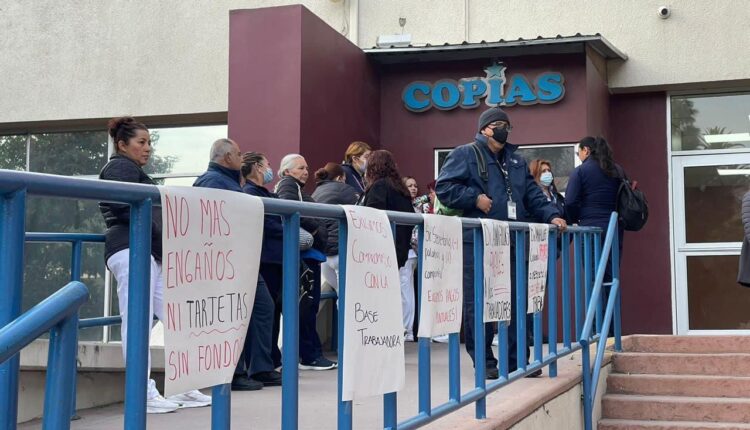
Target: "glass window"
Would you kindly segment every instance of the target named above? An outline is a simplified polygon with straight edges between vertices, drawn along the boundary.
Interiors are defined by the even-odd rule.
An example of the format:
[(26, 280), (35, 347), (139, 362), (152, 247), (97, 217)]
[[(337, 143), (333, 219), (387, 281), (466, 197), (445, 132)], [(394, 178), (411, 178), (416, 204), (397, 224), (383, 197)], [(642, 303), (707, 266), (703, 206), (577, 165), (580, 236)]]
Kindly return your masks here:
[(719, 242), (738, 242), (743, 236), (743, 230), (740, 212), (742, 197), (750, 187), (750, 165), (727, 165), (725, 166), (708, 166), (686, 167), (684, 171), (684, 189), (686, 241), (690, 243)]
[(106, 131), (87, 131), (85, 132), (48, 133), (32, 134), (30, 139), (29, 170), (35, 172), (74, 176), (79, 175), (97, 175), (107, 161), (107, 144), (108, 140)]
[(737, 269), (739, 265), (739, 255), (729, 255), (713, 256), (687, 256), (689, 328), (693, 330), (717, 330), (750, 329), (750, 315), (747, 311), (750, 306), (750, 289), (737, 286)]
[(4, 136), (0, 136), (0, 169), (17, 170), (26, 170), (27, 135), (8, 135)]
[(210, 147), (215, 140), (227, 137), (227, 125), (213, 125), (211, 126), (202, 126), (150, 129), (151, 136), (154, 147), (154, 156), (144, 169), (148, 174), (157, 177), (163, 175), (177, 175), (196, 176), (206, 170), (209, 160)]
[(698, 96), (677, 96), (671, 98), (671, 119), (672, 149), (676, 151), (697, 150), (741, 150), (750, 148), (750, 93), (738, 94)]

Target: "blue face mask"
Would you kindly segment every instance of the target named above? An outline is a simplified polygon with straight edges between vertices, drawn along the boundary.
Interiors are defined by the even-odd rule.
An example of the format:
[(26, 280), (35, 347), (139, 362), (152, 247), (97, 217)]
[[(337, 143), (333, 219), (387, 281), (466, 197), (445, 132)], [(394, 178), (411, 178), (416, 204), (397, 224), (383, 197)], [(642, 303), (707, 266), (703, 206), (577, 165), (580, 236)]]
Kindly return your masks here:
[(553, 181), (553, 176), (551, 172), (543, 172), (540, 177), (540, 181), (542, 185), (547, 186), (547, 187), (551, 185)]
[(273, 181), (273, 172), (271, 168), (270, 167), (264, 172), (263, 179), (264, 184), (267, 184)]

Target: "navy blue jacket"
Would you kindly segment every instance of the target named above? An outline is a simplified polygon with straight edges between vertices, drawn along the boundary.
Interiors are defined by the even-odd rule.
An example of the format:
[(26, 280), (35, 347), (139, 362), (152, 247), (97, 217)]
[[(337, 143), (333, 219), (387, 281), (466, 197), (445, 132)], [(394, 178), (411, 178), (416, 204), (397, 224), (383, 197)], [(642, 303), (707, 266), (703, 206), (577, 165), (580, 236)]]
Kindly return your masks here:
[(582, 226), (596, 226), (606, 229), (611, 213), (616, 210), (617, 194), (621, 180), (616, 177), (610, 177), (602, 170), (597, 161), (589, 157), (571, 173), (566, 191), (565, 202), (566, 215), (570, 223), (577, 223)]
[(364, 194), (364, 182), (360, 174), (355, 167), (350, 164), (342, 164), (341, 166), (344, 171), (346, 175), (346, 184), (352, 186), (360, 196)]
[(207, 171), (196, 179), (193, 185), (195, 187), (199, 187), (219, 189), (242, 192), (243, 191), (240, 185), (240, 171), (230, 169), (210, 161)]
[[(561, 217), (556, 206), (548, 201), (530, 173), (525, 159), (515, 153), (517, 146), (507, 143), (498, 155), (492, 153), (487, 145), (487, 138), (479, 133), (475, 139), (483, 154), (487, 164), (488, 181), (484, 182), (479, 175), (477, 160), (473, 149), (467, 144), (455, 148), (448, 156), (437, 179), (436, 192), (438, 199), (446, 206), (464, 211), (463, 217), (478, 218), (487, 218), (499, 220), (508, 220), (508, 195), (500, 163), (506, 166), (511, 187), (512, 199), (516, 204), (517, 221), (529, 221), (536, 220), (549, 223), (553, 218)], [(476, 199), (481, 194), (486, 194), (492, 201), (491, 211), (487, 215), (476, 207)]]
[[(282, 264), (283, 250), (283, 229), (281, 217), (277, 215), (264, 215), (264, 232), (261, 256), (261, 263), (269, 263)], [(259, 197), (272, 198), (279, 198), (278, 196), (265, 188), (250, 181), (243, 186), (243, 191), (248, 194)]]

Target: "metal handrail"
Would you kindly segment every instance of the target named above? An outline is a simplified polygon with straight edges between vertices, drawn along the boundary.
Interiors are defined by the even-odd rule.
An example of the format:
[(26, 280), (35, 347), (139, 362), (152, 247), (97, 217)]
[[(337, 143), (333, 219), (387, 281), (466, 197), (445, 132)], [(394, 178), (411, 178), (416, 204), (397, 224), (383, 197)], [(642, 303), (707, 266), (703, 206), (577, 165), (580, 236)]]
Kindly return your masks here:
[[(0, 244), (0, 257), (23, 245), (23, 225), (14, 214), (25, 212), (25, 194), (127, 203), (131, 206), (129, 304), (128, 333), (135, 334), (127, 353), (125, 419), (125, 428), (146, 428), (145, 405), (146, 357), (149, 322), (147, 289), (150, 267), (151, 207), (160, 203), (160, 194), (157, 186), (66, 177), (51, 175), (0, 170), (0, 239), (5, 235), (13, 240)], [(529, 364), (526, 360), (526, 319), (519, 316), (517, 325), (518, 343), (518, 371), (508, 374), (507, 351), (507, 325), (499, 323), (501, 355), (507, 357), (499, 362), (501, 379), (490, 383), (485, 382), (484, 336), (481, 300), (475, 300), (476, 364), (474, 388), (462, 394), (460, 390), (459, 344), (457, 334), (450, 335), (449, 352), (450, 401), (435, 407), (431, 406), (429, 389), (430, 339), (419, 338), (420, 411), (418, 415), (402, 423), (397, 423), (396, 392), (383, 395), (385, 428), (415, 428), (475, 401), (477, 419), (486, 417), (486, 398), (489, 393), (541, 367), (548, 366), (551, 378), (557, 375), (557, 359), (581, 348), (581, 330), (575, 330), (575, 341), (571, 339), (570, 288), (569, 275), (570, 249), (562, 247), (563, 348), (558, 351), (556, 341), (557, 331), (555, 257), (555, 247), (551, 245), (549, 265), (549, 354), (542, 354), (542, 313), (533, 314), (535, 355)], [(297, 308), (299, 253), (299, 216), (335, 219), (339, 221), (339, 249), (346, 251), (347, 231), (344, 209), (338, 206), (263, 198), (265, 213), (281, 215), (283, 230), (283, 341), (286, 348), (282, 358), (282, 429), (296, 429), (298, 424), (298, 337), (299, 313)], [(509, 222), (516, 244), (516, 310), (518, 315), (526, 315), (524, 245), (529, 227), (527, 223)], [(229, 384), (213, 387), (212, 429), (229, 429)], [(475, 275), (475, 295), (481, 293), (483, 276), (481, 226), (479, 219), (461, 218), (463, 228), (472, 230), (474, 235)], [(563, 243), (568, 244), (571, 237), (578, 246), (583, 238), (588, 250), (590, 242), (601, 237), (601, 228), (571, 226), (560, 235)], [(420, 214), (386, 211), (392, 224), (416, 225), (423, 239), (423, 218)], [(21, 277), (15, 272), (9, 279), (0, 279), (0, 286), (9, 286), (10, 292), (0, 291), (0, 323), (3, 317), (2, 298), (7, 297), (20, 297)], [(339, 392), (338, 411), (338, 428), (345, 430), (352, 428), (352, 402), (344, 402)], [(344, 313), (338, 312), (339, 391), (342, 386)], [(346, 292), (345, 284), (346, 260), (341, 259), (339, 275), (339, 306), (344, 309)], [(578, 329), (579, 314), (583, 312), (583, 294), (579, 295), (581, 272), (576, 269), (576, 299), (573, 305)], [(18, 269), (0, 258), (0, 271)], [(558, 232), (556, 227), (550, 226), (550, 240), (556, 241)], [(574, 245), (574, 257), (576, 264), (581, 262), (579, 247)], [(13, 404), (2, 397), (0, 392), (0, 405)], [(592, 298), (587, 281), (586, 298)], [(17, 371), (17, 363), (8, 369)]]
[[(618, 214), (614, 212), (610, 215), (609, 225), (599, 261), (597, 263), (596, 275), (581, 335), (582, 354), (584, 425), (585, 430), (593, 429), (593, 404), (596, 398), (598, 381), (606, 347), (606, 336), (594, 339), (592, 335), (595, 320), (601, 321), (601, 334), (609, 333), (609, 328), (615, 314), (619, 312), (619, 251)], [(610, 255), (612, 255), (612, 280), (603, 319), (600, 315), (601, 309), (601, 299), (604, 286), (604, 278)], [(619, 318), (614, 318), (615, 328), (615, 351), (621, 351)], [(594, 340), (599, 342), (593, 368), (591, 368), (589, 346)]]
[[(13, 357), (22, 349), (44, 333), (51, 330), (49, 346), (45, 391), (43, 429), (68, 429), (70, 425), (70, 407), (72, 400), (70, 395), (75, 377), (75, 373), (71, 371), (75, 366), (77, 345), (77, 311), (89, 298), (88, 288), (80, 282), (71, 282), (0, 329), (0, 365)], [(9, 423), (5, 421), (0, 423), (8, 428), (15, 428), (15, 422)]]

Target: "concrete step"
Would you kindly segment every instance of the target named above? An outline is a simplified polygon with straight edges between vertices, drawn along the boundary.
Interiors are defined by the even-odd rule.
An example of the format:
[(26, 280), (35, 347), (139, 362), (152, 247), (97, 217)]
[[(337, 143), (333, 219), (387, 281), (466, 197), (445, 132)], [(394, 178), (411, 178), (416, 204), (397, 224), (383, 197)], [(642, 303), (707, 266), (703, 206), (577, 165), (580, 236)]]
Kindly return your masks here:
[(670, 336), (648, 335), (634, 335), (623, 338), (623, 349), (628, 352), (684, 353), (750, 353), (750, 336), (723, 335), (717, 336)]
[(613, 356), (615, 373), (645, 374), (671, 374), (704, 375), (750, 376), (750, 354), (734, 353), (713, 354), (665, 353), (657, 353), (630, 352), (626, 353), (617, 353)]
[(707, 397), (649, 396), (614, 394), (605, 394), (602, 399), (602, 418), (633, 420), (716, 422), (744, 423), (750, 423), (750, 399)]
[(719, 423), (686, 421), (651, 421), (631, 420), (609, 419), (604, 419), (599, 421), (597, 428), (599, 430), (718, 430), (746, 430), (750, 429), (750, 424), (736, 423)]
[(740, 398), (745, 397), (750, 398), (750, 377), (699, 375), (663, 375), (641, 374), (621, 374), (613, 373), (608, 376), (607, 385), (607, 392), (614, 394), (630, 394), (676, 396), (711, 397), (717, 397)]

